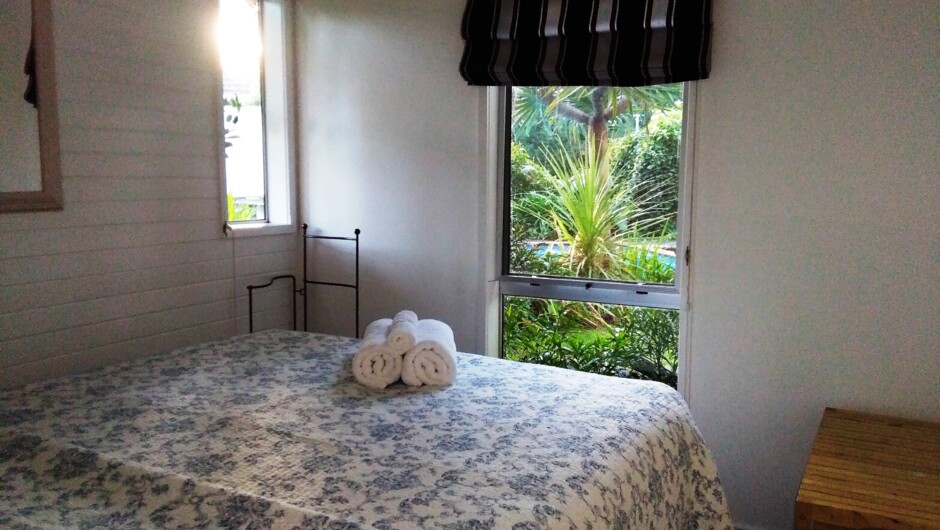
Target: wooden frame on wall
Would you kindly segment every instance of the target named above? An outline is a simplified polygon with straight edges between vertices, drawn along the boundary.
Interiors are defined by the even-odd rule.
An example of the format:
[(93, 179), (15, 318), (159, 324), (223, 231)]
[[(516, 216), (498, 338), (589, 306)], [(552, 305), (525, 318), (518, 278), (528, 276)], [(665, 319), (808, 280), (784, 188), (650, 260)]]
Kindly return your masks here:
[(41, 190), (0, 192), (0, 212), (16, 212), (50, 210), (59, 210), (63, 208), (57, 106), (57, 96), (55, 83), (53, 31), (51, 0), (31, 0), (31, 7), (35, 49), (37, 92), (37, 106), (41, 176)]

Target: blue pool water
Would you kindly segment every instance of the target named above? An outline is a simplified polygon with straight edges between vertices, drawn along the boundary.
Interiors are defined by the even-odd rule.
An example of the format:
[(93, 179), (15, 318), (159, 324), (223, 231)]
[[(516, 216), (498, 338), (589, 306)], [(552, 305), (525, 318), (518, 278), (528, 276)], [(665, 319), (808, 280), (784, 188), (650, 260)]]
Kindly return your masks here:
[[(534, 249), (538, 255), (542, 256), (546, 254), (555, 254), (562, 255), (567, 254), (569, 250), (569, 246), (567, 243), (559, 242), (554, 242), (548, 243), (542, 242), (535, 244), (526, 244), (525, 248), (530, 250)], [(667, 264), (670, 268), (675, 269), (676, 260), (675, 256), (661, 255), (658, 257), (663, 263)], [(648, 258), (653, 256), (653, 252), (648, 252), (647, 254)]]

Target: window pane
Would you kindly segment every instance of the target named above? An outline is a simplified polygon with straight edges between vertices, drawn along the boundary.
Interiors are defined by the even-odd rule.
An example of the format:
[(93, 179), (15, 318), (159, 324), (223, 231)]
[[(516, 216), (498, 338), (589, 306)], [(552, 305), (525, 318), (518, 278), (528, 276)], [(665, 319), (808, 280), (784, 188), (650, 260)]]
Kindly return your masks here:
[(682, 84), (633, 88), (611, 87), (514, 87), (512, 100), (509, 190), (510, 274), (532, 274), (668, 284), (674, 284), (677, 224), (679, 143), (682, 125)]
[(512, 360), (548, 365), (607, 375), (660, 381), (675, 388), (677, 384), (679, 313), (673, 310), (507, 296), (503, 296), (502, 357)]
[(265, 173), (264, 128), (261, 59), (262, 55), (260, 1), (256, 0), (220, 0), (219, 37), (223, 76), (223, 104), (225, 124), (225, 164), (229, 217), (229, 221), (252, 221), (265, 219)]

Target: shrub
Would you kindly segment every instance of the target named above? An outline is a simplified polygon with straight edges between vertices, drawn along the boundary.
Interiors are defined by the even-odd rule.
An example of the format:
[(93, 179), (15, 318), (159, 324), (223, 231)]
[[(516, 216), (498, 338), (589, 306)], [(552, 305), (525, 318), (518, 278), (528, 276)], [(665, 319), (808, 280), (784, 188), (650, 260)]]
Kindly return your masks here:
[(256, 206), (248, 204), (236, 204), (234, 196), (230, 192), (227, 196), (227, 210), (229, 218), (228, 221), (241, 221), (254, 220), (258, 218)]
[(663, 243), (661, 239), (651, 243), (630, 245), (623, 247), (619, 255), (621, 260), (625, 264), (622, 279), (636, 282), (672, 284), (675, 278), (675, 262), (670, 263), (667, 258), (658, 252)]
[(555, 233), (550, 223), (538, 216), (531, 213), (550, 207), (541, 193), (550, 188), (548, 171), (540, 164), (532, 158), (521, 144), (515, 142), (511, 143), (510, 163), (512, 190), (512, 226), (521, 228), (517, 239), (551, 239)]
[[(503, 351), (505, 358), (608, 375), (660, 381), (674, 387), (677, 383), (678, 311), (519, 297), (505, 297), (503, 308)], [(639, 246), (624, 249), (623, 256), (632, 280), (652, 283), (671, 283), (674, 279), (674, 269), (658, 254)], [(565, 256), (540, 253), (533, 249), (526, 249), (521, 240), (513, 237), (510, 270), (550, 276), (571, 276), (572, 271), (565, 266)]]
[(652, 236), (675, 233), (677, 220), (678, 200), (679, 145), (681, 137), (681, 105), (674, 108), (654, 115), (646, 129), (637, 131), (626, 137), (618, 139), (612, 151), (612, 175), (628, 189), (641, 214), (636, 218), (645, 235)]
[[(513, 187), (510, 271), (562, 277), (588, 276), (651, 283), (674, 283), (675, 265), (657, 251), (665, 241), (675, 239), (678, 198), (678, 151), (681, 128), (681, 106), (669, 110), (653, 115), (645, 129), (610, 139), (606, 153), (609, 159), (597, 160), (589, 148), (577, 149), (574, 141), (555, 150), (541, 152), (543, 166), (522, 147), (514, 144), (511, 153)], [(505, 296), (503, 308), (503, 353), (506, 358), (608, 375), (653, 380), (677, 386), (678, 311), (670, 310)], [(563, 239), (571, 250), (567, 255), (554, 255), (524, 248), (525, 239)], [(518, 136), (535, 145), (544, 132), (533, 128)]]
[(542, 191), (550, 188), (548, 170), (542, 165), (531, 157), (527, 150), (519, 142), (512, 142), (510, 148), (510, 166), (514, 197), (532, 191)]
[[(658, 381), (677, 387), (678, 311), (633, 307), (617, 306), (595, 307), (599, 304), (514, 297), (507, 297), (504, 302), (503, 343), (504, 356), (512, 360), (542, 364), (606, 375)], [(579, 322), (585, 313), (605, 313), (613, 323), (602, 330), (585, 329)]]
[(564, 277), (574, 275), (573, 271), (564, 264), (566, 260), (564, 256), (546, 253), (542, 254), (535, 249), (525, 248), (525, 227), (520, 224), (513, 224), (513, 230), (510, 243), (510, 271), (549, 276), (560, 276)]

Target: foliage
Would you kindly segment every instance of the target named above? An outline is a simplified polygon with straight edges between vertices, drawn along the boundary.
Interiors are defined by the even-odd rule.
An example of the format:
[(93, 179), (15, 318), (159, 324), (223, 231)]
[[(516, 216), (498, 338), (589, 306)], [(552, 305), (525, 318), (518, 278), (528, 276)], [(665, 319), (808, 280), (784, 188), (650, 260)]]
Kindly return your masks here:
[[(511, 145), (512, 222), (525, 226), (524, 239), (564, 239), (570, 241), (580, 238), (588, 260), (573, 255), (576, 263), (592, 266), (572, 268), (582, 271), (603, 271), (601, 277), (618, 278), (618, 271), (603, 269), (604, 263), (616, 267), (618, 262), (604, 255), (602, 241), (608, 239), (609, 246), (617, 246), (618, 233), (636, 232), (642, 238), (658, 237), (675, 238), (678, 203), (678, 149), (681, 132), (681, 106), (679, 85), (641, 88), (609, 88), (601, 91), (596, 87), (531, 87), (514, 89), (513, 138)], [(611, 197), (627, 197), (618, 215), (616, 231), (602, 235), (585, 215), (590, 207), (606, 202)], [(579, 170), (571, 161), (589, 160), (593, 154), (602, 172), (609, 168), (612, 181), (600, 190), (601, 179), (577, 181), (570, 185), (558, 183)], [(607, 128), (616, 133), (602, 152), (585, 134), (587, 127), (582, 119), (592, 112), (604, 119)], [(575, 189), (583, 184), (598, 184), (594, 194)], [(551, 213), (553, 209), (561, 211), (561, 224)], [(591, 214), (598, 222), (603, 215), (592, 210)], [(546, 176), (548, 166), (554, 174)], [(642, 122), (643, 128), (632, 129)]]
[(679, 104), (652, 116), (648, 129), (631, 134), (628, 141), (620, 141), (617, 149), (612, 149), (612, 173), (625, 181), (625, 185), (631, 189), (638, 208), (642, 212), (638, 217), (647, 235), (657, 235), (667, 232), (675, 233), (677, 220), (678, 197), (679, 148), (681, 137), (682, 109)]
[(224, 149), (226, 149), (232, 145), (230, 139), (237, 138), (233, 133), (233, 129), (239, 120), (239, 115), (242, 105), (237, 94), (230, 98), (223, 98), (223, 105), (224, 125), (223, 129)]
[(526, 148), (520, 143), (512, 142), (510, 148), (510, 167), (513, 196), (521, 195), (533, 191), (542, 191), (549, 188), (550, 174), (543, 164), (532, 158)]
[[(677, 311), (624, 306), (590, 307), (600, 305), (577, 302), (508, 297), (504, 301), (503, 348), (505, 358), (518, 361), (537, 363), (607, 375), (660, 381), (675, 388), (677, 383), (678, 315)], [(614, 323), (596, 332), (585, 331), (579, 326), (578, 315), (585, 312), (608, 313)]]
[(522, 203), (533, 203), (527, 208), (513, 208), (511, 212), (512, 218), (512, 226), (525, 228), (518, 236), (522, 239), (547, 239), (552, 237), (554, 233), (551, 224), (527, 212), (540, 210), (549, 207), (537, 192), (546, 191), (550, 186), (549, 181), (550, 175), (543, 165), (531, 157), (525, 147), (520, 143), (512, 142), (510, 148), (510, 165), (512, 189), (512, 201), (514, 205)]
[(592, 118), (602, 118), (609, 122), (623, 123), (625, 119), (629, 125), (633, 125), (633, 115), (648, 115), (658, 109), (669, 106), (681, 98), (681, 84), (661, 84), (642, 87), (576, 86), (536, 87), (537, 97), (546, 104), (545, 111), (572, 119), (582, 119), (579, 113), (591, 115)]
[[(545, 148), (558, 142), (559, 138), (567, 139), (573, 137), (572, 130), (587, 134), (587, 138), (602, 159), (605, 155), (609, 137), (622, 135), (635, 128), (644, 127), (656, 109), (671, 107), (681, 98), (681, 84), (641, 87), (528, 87), (514, 89), (513, 132), (527, 138), (535, 138), (538, 144), (526, 146), (533, 152), (538, 152), (537, 147)], [(570, 153), (578, 152), (571, 149), (575, 145), (567, 145), (563, 148)]]
[(566, 120), (559, 119), (552, 113), (546, 111), (547, 104), (538, 98), (537, 87), (514, 87), (513, 92), (512, 143), (520, 146), (531, 159), (543, 167), (548, 164), (544, 156), (545, 147), (559, 148), (571, 153), (578, 153), (587, 140), (586, 132), (579, 124)]
[(553, 207), (551, 196), (543, 192), (532, 191), (512, 198), (511, 218), (513, 229), (513, 238), (518, 238), (519, 241), (526, 240), (552, 240), (556, 238), (556, 232), (550, 217), (543, 214)]
[(227, 203), (228, 221), (248, 221), (257, 219), (257, 208), (255, 205), (245, 204), (236, 205), (234, 196), (230, 192), (227, 196)]
[(617, 189), (610, 178), (606, 162), (589, 143), (585, 156), (576, 158), (563, 151), (554, 155), (546, 154), (553, 174), (550, 180), (555, 193), (546, 195), (552, 207), (548, 211), (559, 239), (570, 245), (569, 266), (577, 276), (588, 277), (617, 277), (618, 265), (615, 255), (616, 232), (620, 224), (627, 221), (633, 209), (633, 204), (623, 189)]
[(547, 253), (540, 253), (537, 249), (527, 248), (521, 235), (526, 228), (520, 224), (514, 224), (511, 238), (510, 259), (510, 271), (547, 276), (555, 276), (564, 277), (573, 275), (573, 271), (566, 266), (564, 256)]
[(650, 243), (624, 246), (620, 252), (620, 259), (625, 264), (621, 279), (631, 281), (650, 283), (672, 284), (675, 279), (675, 263), (667, 261), (666, 257), (658, 252), (663, 246), (662, 240)]
[(677, 384), (679, 317), (677, 310), (651, 309), (650, 308), (627, 308), (630, 314), (625, 320), (625, 325), (617, 331), (618, 344), (624, 344), (634, 359), (629, 377), (663, 382), (675, 388)]
[[(633, 89), (606, 87), (551, 87), (514, 88), (513, 141), (510, 157), (512, 174), (510, 271), (548, 276), (587, 277), (669, 284), (674, 283), (675, 261), (659, 252), (666, 242), (675, 239), (677, 205), (678, 149), (681, 126), (680, 87), (676, 85)], [(508, 297), (504, 298), (503, 353), (508, 358), (610, 375), (656, 380), (677, 386), (678, 311), (569, 301)], [(566, 243), (567, 253), (555, 254), (526, 246), (533, 240), (557, 240)]]
[[(224, 126), (223, 130), (224, 150), (233, 145), (230, 140), (239, 137), (233, 133), (234, 129), (238, 122), (242, 104), (237, 94), (230, 98), (223, 98), (223, 104)], [(257, 206), (248, 204), (240, 204), (236, 205), (234, 196), (229, 193), (226, 198), (227, 202), (228, 221), (249, 221), (258, 219), (258, 210)], [(225, 156), (229, 156), (226, 151)]]
[[(676, 311), (519, 297), (505, 297), (503, 311), (503, 350), (505, 358), (616, 376), (655, 380), (676, 386), (678, 315)], [(657, 244), (649, 246), (631, 246), (622, 251), (625, 278), (650, 283), (670, 283), (674, 281), (674, 270), (660, 254), (651, 251)], [(510, 270), (546, 276), (573, 276), (572, 272), (566, 265), (568, 259), (564, 255), (538, 253), (535, 249), (528, 249), (518, 237), (513, 237), (510, 255)], [(514, 233), (523, 228), (515, 226)]]
[(573, 276), (614, 279), (624, 279), (624, 261), (618, 254), (628, 243), (626, 233), (647, 233), (638, 225), (651, 223), (654, 217), (641, 218), (631, 195), (633, 190), (621, 185), (611, 178), (607, 169), (607, 161), (599, 158), (592, 144), (587, 144), (584, 157), (576, 158), (563, 151), (554, 154), (546, 153), (552, 171), (548, 180), (552, 187), (550, 192), (531, 192), (513, 203), (513, 209), (535, 220), (531, 226), (541, 227), (548, 223), (555, 231), (555, 238), (566, 243), (570, 249), (567, 266), (573, 272)]

